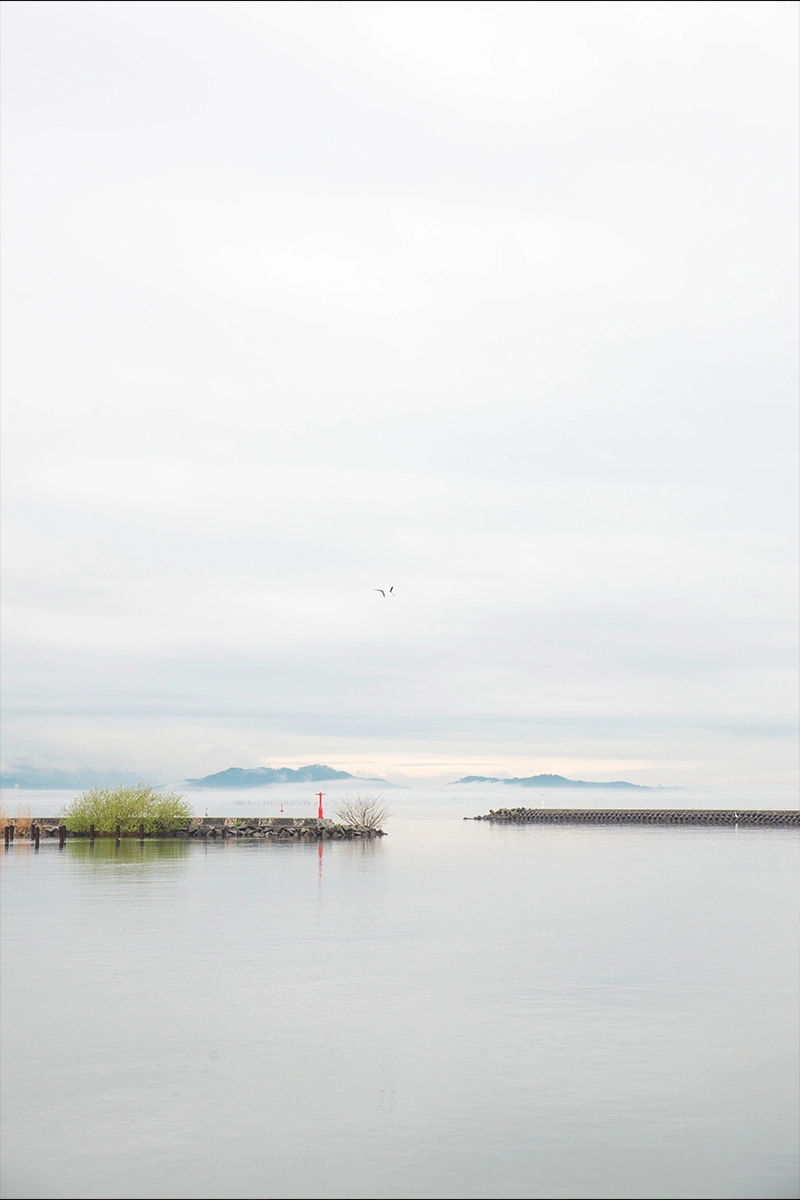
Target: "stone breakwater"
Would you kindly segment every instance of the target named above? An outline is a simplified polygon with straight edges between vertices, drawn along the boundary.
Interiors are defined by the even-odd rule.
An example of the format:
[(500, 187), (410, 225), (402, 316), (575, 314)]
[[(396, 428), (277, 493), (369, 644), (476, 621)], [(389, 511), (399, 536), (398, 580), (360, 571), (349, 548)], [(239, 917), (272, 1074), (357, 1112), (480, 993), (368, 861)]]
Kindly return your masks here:
[[(225, 818), (203, 817), (191, 819), (183, 828), (167, 833), (149, 834), (145, 837), (166, 837), (220, 840), (240, 838), (279, 840), (303, 839), (308, 841), (365, 839), (387, 836), (383, 830), (340, 825), (329, 819), (272, 817)], [(38, 827), (41, 838), (58, 837), (63, 820), (58, 817), (25, 819), (16, 836), (29, 836), (28, 825)], [(114, 831), (97, 831), (95, 837), (114, 837)], [(131, 839), (139, 836), (136, 831), (126, 830), (121, 836)], [(67, 832), (69, 838), (88, 838), (88, 832), (77, 834)], [(13, 826), (20, 824), (20, 818), (6, 818), (7, 824)]]
[(800, 810), (667, 810), (647, 809), (637, 810), (615, 809), (555, 809), (503, 808), (484, 815), (463, 819), (499, 823), (602, 824), (729, 826), (767, 827), (774, 828), (800, 827)]
[(305, 839), (315, 840), (369, 838), (386, 836), (384, 830), (341, 825), (327, 819), (311, 818), (273, 818), (195, 818), (178, 835), (200, 838), (264, 838), (272, 840)]

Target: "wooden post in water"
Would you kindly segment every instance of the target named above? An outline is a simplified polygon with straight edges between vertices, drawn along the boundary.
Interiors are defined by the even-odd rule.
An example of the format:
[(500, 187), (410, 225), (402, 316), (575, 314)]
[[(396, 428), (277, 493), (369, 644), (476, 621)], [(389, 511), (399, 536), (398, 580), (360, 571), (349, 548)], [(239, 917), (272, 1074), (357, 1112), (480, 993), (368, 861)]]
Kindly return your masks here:
[(10, 844), (11, 836), (11, 826), (7, 823), (4, 829), (4, 844), (6, 849)]
[(140, 823), (139, 828), (139, 838), (140, 842), (143, 842), (145, 837), (145, 832), (144, 823)]
[(10, 842), (14, 843), (15, 831), (15, 825), (11, 824), (9, 827), (10, 833)]
[(59, 848), (61, 849), (64, 847), (66, 839), (66, 834), (67, 832), (66, 827), (63, 823), (59, 825)]
[(93, 843), (95, 839), (95, 825), (90, 823), (89, 830), (89, 839), (90, 843)]
[(32, 825), (31, 830), (31, 838), (33, 842), (34, 848), (37, 852), (39, 850), (40, 842), (40, 829), (38, 825)]
[(119, 844), (121, 836), (121, 828), (119, 824), (117, 824), (115, 830), (115, 835), (116, 843)]

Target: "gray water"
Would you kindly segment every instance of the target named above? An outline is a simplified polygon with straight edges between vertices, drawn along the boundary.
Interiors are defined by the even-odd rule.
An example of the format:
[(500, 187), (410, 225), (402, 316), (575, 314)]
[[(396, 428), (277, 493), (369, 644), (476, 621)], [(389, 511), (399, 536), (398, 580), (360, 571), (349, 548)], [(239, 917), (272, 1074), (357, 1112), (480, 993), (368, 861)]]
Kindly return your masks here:
[(797, 834), (771, 830), (497, 827), (460, 820), (477, 806), (454, 799), (425, 807), (410, 796), (390, 799), (397, 814), (379, 842), (314, 845), (145, 843), (43, 844), (37, 855), (22, 841), (3, 856), (3, 1195), (7, 1197), (794, 1197), (798, 1195)]

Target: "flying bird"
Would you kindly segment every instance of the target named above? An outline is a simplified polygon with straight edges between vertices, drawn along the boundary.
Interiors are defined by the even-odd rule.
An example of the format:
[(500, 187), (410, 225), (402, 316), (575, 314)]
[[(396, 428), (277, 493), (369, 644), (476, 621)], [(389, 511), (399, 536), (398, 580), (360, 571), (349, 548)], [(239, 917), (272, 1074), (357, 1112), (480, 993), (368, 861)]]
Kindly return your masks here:
[(386, 594), (384, 590), (380, 588), (375, 588), (377, 589), (373, 589), (377, 592), (380, 592), (383, 597), (386, 598)]
[(393, 596), (394, 596), (394, 588), (393, 586), (389, 588), (389, 594)]

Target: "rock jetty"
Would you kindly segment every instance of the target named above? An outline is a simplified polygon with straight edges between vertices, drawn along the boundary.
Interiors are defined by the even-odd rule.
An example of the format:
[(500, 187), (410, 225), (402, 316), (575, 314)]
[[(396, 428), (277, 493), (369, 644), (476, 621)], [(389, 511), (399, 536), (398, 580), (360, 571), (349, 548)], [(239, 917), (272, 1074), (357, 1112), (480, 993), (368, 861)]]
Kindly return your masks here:
[(328, 819), (271, 817), (267, 818), (205, 818), (193, 818), (184, 830), (180, 830), (176, 836), (187, 836), (195, 838), (264, 838), (272, 840), (286, 840), (294, 838), (317, 840), (367, 838), (386, 836), (384, 830), (342, 825)]
[(800, 810), (771, 810), (613, 809), (538, 809), (521, 808), (490, 810), (488, 814), (464, 819), (509, 824), (535, 823), (542, 824), (609, 824), (773, 827), (777, 828), (800, 827)]
[[(343, 825), (328, 819), (280, 817), (217, 818), (213, 817), (198, 817), (190, 820), (187, 825), (169, 833), (146, 834), (145, 837), (161, 837), (221, 840), (239, 838), (278, 840), (302, 839), (308, 841), (366, 839), (386, 836), (384, 830)], [(38, 828), (40, 838), (58, 837), (64, 821), (59, 817), (27, 818), (16, 836), (29, 836), (29, 827)], [(95, 837), (115, 837), (114, 831), (97, 831)], [(126, 838), (139, 837), (138, 832), (127, 830), (120, 835)], [(66, 833), (69, 838), (88, 838), (88, 833)], [(19, 823), (19, 819), (6, 818), (6, 823), (12, 827)]]

